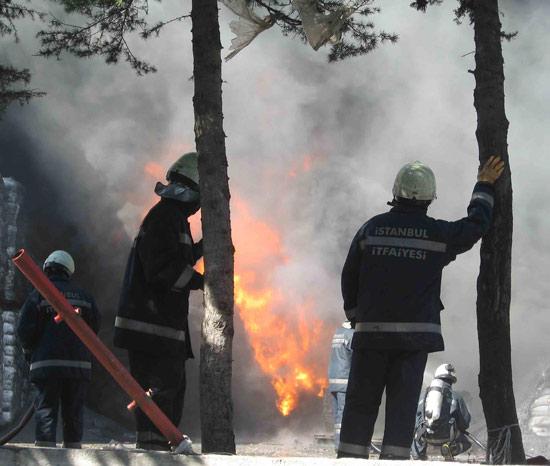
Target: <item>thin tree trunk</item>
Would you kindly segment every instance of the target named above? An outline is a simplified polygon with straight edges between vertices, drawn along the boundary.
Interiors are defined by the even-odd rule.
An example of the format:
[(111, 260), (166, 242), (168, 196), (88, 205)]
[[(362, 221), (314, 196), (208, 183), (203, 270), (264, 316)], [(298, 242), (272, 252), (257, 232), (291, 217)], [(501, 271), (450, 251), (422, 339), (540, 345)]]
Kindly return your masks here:
[[(513, 228), (511, 175), (508, 160), (507, 136), (508, 122), (505, 114), (504, 77), (498, 0), (473, 1), (473, 17), (476, 49), (475, 58), (476, 63), (474, 101), (478, 119), (476, 134), (479, 150), (479, 159), (482, 164), (492, 155), (499, 155), (507, 162), (505, 171), (496, 186), (494, 219), (490, 230), (483, 240), (481, 246), (481, 263), (477, 286), (477, 319), (480, 357), (480, 372), (479, 377), (480, 395), (487, 424), (490, 461), (517, 464), (526, 462), (517, 416), (512, 377), (510, 330), (511, 264), (512, 233)], [(505, 446), (507, 432), (511, 443), (511, 456), (499, 457), (499, 450)], [(511, 426), (509, 430), (501, 430), (507, 426)]]
[(236, 453), (233, 429), (233, 411), (231, 395), (233, 320), (234, 297), (233, 292), (233, 276), (234, 268), (229, 205), (230, 196), (228, 182), (222, 105), (221, 49), (217, 0), (192, 0), (192, 24), (195, 92), (194, 99), (196, 148), (199, 154), (199, 167), (204, 245), (205, 275), (204, 308), (205, 312), (202, 328), (202, 337), (200, 361), (200, 393), (202, 452), (213, 452)]

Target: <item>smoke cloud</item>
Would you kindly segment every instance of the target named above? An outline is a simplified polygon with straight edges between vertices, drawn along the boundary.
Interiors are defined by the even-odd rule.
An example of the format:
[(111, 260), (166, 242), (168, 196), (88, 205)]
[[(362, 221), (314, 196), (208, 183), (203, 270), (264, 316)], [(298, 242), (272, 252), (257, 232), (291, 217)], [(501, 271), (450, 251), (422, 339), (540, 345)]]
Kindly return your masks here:
[[(433, 167), (438, 183), (438, 198), (429, 213), (436, 218), (455, 219), (464, 216), (477, 171), (476, 117), (473, 105), (474, 78), (467, 70), (474, 68), (472, 27), (453, 24), (453, 1), (419, 14), (400, 2), (384, 2), (382, 13), (375, 18), (376, 25), (400, 35), (397, 45), (384, 45), (369, 55), (334, 64), (326, 64), (326, 56), (272, 29), (265, 32), (224, 67), (224, 111), (232, 193), (247, 202), (255, 215), (279, 231), (288, 260), (275, 269), (276, 284), (297, 299), (316, 298), (315, 314), (333, 328), (342, 320), (339, 276), (351, 239), (363, 222), (386, 209), (396, 171), (407, 161), (421, 160)], [(74, 225), (71, 248), (92, 250), (98, 261), (81, 264), (93, 278), (102, 274), (103, 260), (109, 260), (110, 280), (108, 306), (115, 304), (130, 237), (126, 237), (114, 256), (108, 248), (116, 231), (136, 232), (141, 216), (154, 201), (153, 187), (156, 179), (143, 171), (151, 160), (166, 167), (179, 155), (194, 146), (192, 98), (193, 91), (190, 23), (176, 23), (156, 40), (131, 42), (135, 53), (157, 64), (157, 74), (137, 79), (127, 65), (107, 66), (100, 59), (48, 61), (32, 57), (33, 41), (4, 46), (3, 55), (15, 65), (31, 68), (34, 86), (49, 94), (25, 107), (11, 107), (0, 124), (2, 147), (0, 173), (7, 176), (12, 169), (25, 185), (48, 186), (50, 195), (36, 200), (43, 217)], [(517, 39), (504, 45), (510, 155), (514, 190), (515, 221), (513, 271), (512, 334), (514, 373), (517, 400), (527, 399), (540, 372), (550, 359), (546, 329), (549, 324), (546, 271), (550, 268), (548, 205), (549, 190), (548, 115), (550, 58), (546, 52), (548, 5), (542, 0), (518, 2), (502, 1), (504, 29), (521, 31)], [(479, 250), (477, 246), (451, 264), (444, 273), (442, 299), (446, 308), (441, 317), (447, 350), (429, 357), (428, 371), (449, 360), (458, 368), (459, 388), (471, 394), (474, 417), (483, 422), (477, 391), (478, 358), (475, 305)], [(270, 382), (258, 372), (249, 371), (252, 354), (240, 324), (235, 339), (235, 422), (242, 438), (252, 438), (254, 430), (271, 434), (283, 427), (298, 430), (319, 428), (319, 405), (314, 399), (289, 419), (276, 418)], [(197, 364), (190, 362), (190, 382), (183, 428), (196, 432), (192, 419), (198, 410)], [(194, 349), (199, 350), (200, 298), (193, 298)], [(158, 17), (181, 14), (177, 1), (153, 6)], [(222, 9), (222, 42), (227, 50), (232, 36), (227, 26), (232, 14)], [(44, 221), (44, 236), (55, 236), (48, 221)], [(34, 255), (44, 255), (55, 241), (50, 241)], [(29, 23), (26, 32), (37, 28)]]

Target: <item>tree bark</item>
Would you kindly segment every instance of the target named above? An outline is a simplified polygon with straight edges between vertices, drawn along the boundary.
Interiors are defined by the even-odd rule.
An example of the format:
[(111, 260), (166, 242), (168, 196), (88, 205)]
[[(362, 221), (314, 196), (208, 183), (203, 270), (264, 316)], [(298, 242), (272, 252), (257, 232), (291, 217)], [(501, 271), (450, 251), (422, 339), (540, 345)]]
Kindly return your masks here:
[[(492, 155), (500, 155), (506, 162), (505, 171), (496, 184), (494, 219), (490, 230), (482, 240), (480, 271), (477, 284), (477, 319), (480, 359), (479, 387), (481, 399), (488, 429), (488, 460), (497, 463), (520, 464), (526, 462), (517, 415), (513, 389), (510, 334), (511, 256), (513, 223), (512, 204), (512, 190), (507, 143), (508, 122), (505, 112), (503, 57), (501, 43), (501, 27), (499, 16), (498, 0), (473, 1), (472, 10), (476, 47), (475, 60), (476, 64), (474, 102), (478, 117), (476, 134), (479, 150), (479, 159), (482, 164)], [(511, 448), (508, 455), (498, 455), (506, 442), (506, 434), (510, 435)], [(510, 430), (501, 430), (509, 425)]]
[(200, 393), (202, 452), (207, 453), (217, 452), (236, 453), (233, 429), (233, 411), (231, 395), (233, 320), (234, 296), (234, 267), (231, 234), (228, 179), (222, 107), (221, 48), (219, 28), (217, 0), (192, 0), (192, 25), (195, 91), (194, 95), (195, 129), (196, 148), (199, 155), (199, 167), (204, 247), (205, 275), (204, 302), (205, 313), (203, 322), (200, 361)]

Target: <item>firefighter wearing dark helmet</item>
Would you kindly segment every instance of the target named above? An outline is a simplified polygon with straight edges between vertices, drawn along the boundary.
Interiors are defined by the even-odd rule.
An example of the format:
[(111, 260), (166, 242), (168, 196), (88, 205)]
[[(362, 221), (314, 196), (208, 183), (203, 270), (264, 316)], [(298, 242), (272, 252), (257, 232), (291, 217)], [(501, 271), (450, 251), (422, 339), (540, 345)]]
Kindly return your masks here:
[[(167, 172), (168, 186), (158, 182), (154, 191), (162, 198), (148, 213), (143, 221), (130, 253), (127, 265), (115, 327), (114, 343), (118, 347), (127, 349), (131, 373), (145, 390), (151, 390), (152, 398), (177, 427), (181, 418), (186, 383), (185, 372), (185, 360), (193, 357), (188, 326), (188, 303), (190, 290), (203, 289), (203, 277), (192, 267), (202, 255), (202, 241), (195, 244), (192, 239), (188, 218), (200, 209), (198, 165), (198, 154), (188, 152), (178, 159)], [(169, 443), (141, 410), (136, 409), (136, 447), (151, 450), (169, 450)]]
[[(57, 323), (53, 320), (57, 314), (50, 304), (34, 289), (30, 294), (22, 307), (17, 332), (21, 344), (30, 361), (30, 379), (36, 389), (35, 412), (36, 427), (35, 438), (37, 446), (55, 447), (58, 413), (61, 406), (63, 432), (63, 448), (80, 448), (83, 434), (83, 408), (91, 374), (91, 354), (82, 342), (64, 322)], [(75, 270), (73, 258), (65, 251), (58, 250), (51, 253), (42, 266), (47, 276), (73, 307), (78, 308), (81, 316), (94, 332), (99, 332), (100, 316), (92, 296), (72, 283), (71, 278)]]
[(435, 177), (430, 168), (420, 162), (409, 163), (400, 170), (395, 181), (390, 211), (373, 217), (362, 226), (353, 239), (342, 273), (342, 290), (346, 316), (353, 322), (355, 329), (352, 345), (353, 353), (337, 457), (368, 458), (369, 448), (382, 395), (386, 391), (386, 416), (381, 458), (392, 459), (408, 459), (415, 423), (415, 415), (428, 353), (444, 350), (439, 314), (443, 307), (440, 298), (442, 269), (462, 253), (470, 249), (489, 228), (494, 204), (493, 185), (504, 169), (504, 164), (499, 157), (491, 157), (479, 172), (466, 217), (452, 222), (433, 219), (427, 215), (428, 206), (436, 197)]

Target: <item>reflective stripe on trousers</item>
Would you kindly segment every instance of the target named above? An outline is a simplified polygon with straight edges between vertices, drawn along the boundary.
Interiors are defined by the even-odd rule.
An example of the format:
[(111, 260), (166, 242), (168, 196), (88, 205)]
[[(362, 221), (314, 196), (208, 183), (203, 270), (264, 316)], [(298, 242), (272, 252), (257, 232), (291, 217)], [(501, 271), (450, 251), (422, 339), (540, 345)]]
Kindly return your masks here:
[(410, 447), (404, 447), (392, 445), (383, 445), (381, 451), (381, 456), (389, 456), (408, 459), (410, 456)]
[(361, 456), (368, 458), (369, 454), (370, 446), (361, 445), (342, 442), (340, 442), (338, 446), (338, 452), (352, 455)]
[(70, 368), (91, 369), (91, 361), (61, 360), (42, 360), (30, 364), (30, 371), (34, 370), (47, 367), (59, 367)]
[(181, 341), (185, 341), (185, 331), (174, 329), (170, 327), (160, 325), (117, 316), (115, 320), (115, 327), (122, 329), (130, 330), (176, 340)]
[(355, 332), (360, 332), (403, 333), (434, 333), (441, 334), (441, 325), (439, 324), (422, 322), (358, 322), (355, 327)]
[(345, 385), (348, 383), (348, 379), (332, 378), (329, 379), (329, 384), (341, 384)]

